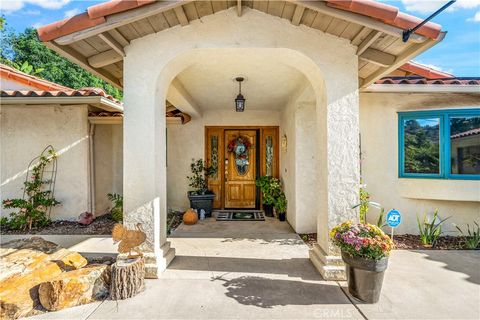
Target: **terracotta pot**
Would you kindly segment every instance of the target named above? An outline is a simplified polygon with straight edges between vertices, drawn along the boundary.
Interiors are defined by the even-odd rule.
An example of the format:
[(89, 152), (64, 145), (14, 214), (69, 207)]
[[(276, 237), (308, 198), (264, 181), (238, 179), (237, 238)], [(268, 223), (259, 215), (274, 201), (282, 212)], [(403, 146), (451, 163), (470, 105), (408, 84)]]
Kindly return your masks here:
[(193, 225), (197, 223), (198, 219), (198, 215), (193, 209), (189, 209), (184, 213), (183, 218), (183, 223), (187, 225)]

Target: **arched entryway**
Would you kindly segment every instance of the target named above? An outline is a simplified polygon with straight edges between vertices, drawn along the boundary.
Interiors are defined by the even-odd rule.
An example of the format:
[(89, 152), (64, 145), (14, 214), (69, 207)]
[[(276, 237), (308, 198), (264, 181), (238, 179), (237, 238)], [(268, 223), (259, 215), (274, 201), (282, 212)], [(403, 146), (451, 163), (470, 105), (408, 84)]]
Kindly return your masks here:
[[(270, 21), (253, 13), (249, 20), (232, 21), (224, 18), (227, 14), (214, 16), (194, 30), (186, 28), (155, 34), (132, 42), (126, 60), (125, 107), (124, 133), (125, 137), (124, 188), (126, 223), (131, 224), (139, 222), (146, 226), (148, 241), (143, 248), (150, 254), (149, 274), (153, 277), (168, 265), (174, 254), (166, 240), (167, 180), (165, 105), (172, 85), (179, 74), (205, 59), (213, 59), (220, 54), (256, 58), (267, 57), (272, 63), (292, 68), (302, 76), (313, 99), (307, 96), (294, 110), (306, 109), (309, 114), (298, 118), (297, 128), (313, 128), (314, 141), (298, 148), (289, 161), (286, 157), (283, 162), (291, 162), (290, 167), (294, 168), (301, 160), (302, 151), (313, 159), (314, 166), (302, 175), (313, 179), (292, 179), (285, 174), (290, 190), (289, 195), (293, 203), (305, 195), (301, 190), (313, 188), (314, 202), (301, 210), (311, 210), (315, 215), (320, 244), (313, 250), (312, 260), (325, 277), (333, 278), (342, 271), (335, 268), (336, 262), (326, 268), (335, 252), (328, 242), (328, 230), (338, 221), (355, 216), (348, 206), (357, 199), (358, 170), (358, 97), (355, 54), (344, 43), (320, 34), (313, 35), (320, 42), (312, 43), (312, 32), (300, 29), (291, 29), (289, 25), (277, 20)], [(197, 114), (192, 115), (192, 122), (202, 118), (202, 110), (196, 110)], [(176, 95), (189, 90), (177, 84)], [(309, 132), (293, 130), (294, 135), (305, 136)], [(313, 114), (304, 106), (314, 103)], [(286, 36), (279, 38), (273, 35), (284, 31)], [(329, 46), (323, 47), (319, 44), (328, 42)], [(292, 122), (285, 121), (286, 128)], [(304, 205), (305, 199), (297, 204)]]

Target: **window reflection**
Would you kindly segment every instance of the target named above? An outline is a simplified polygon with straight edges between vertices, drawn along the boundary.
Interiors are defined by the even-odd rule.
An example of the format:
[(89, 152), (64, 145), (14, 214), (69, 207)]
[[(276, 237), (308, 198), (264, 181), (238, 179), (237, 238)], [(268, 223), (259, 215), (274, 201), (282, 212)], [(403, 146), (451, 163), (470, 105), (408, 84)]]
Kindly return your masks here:
[(409, 119), (404, 121), (404, 173), (436, 174), (440, 173), (440, 167), (439, 154), (440, 146), (439, 142), (440, 126), (440, 118), (420, 118), (416, 119)]
[(451, 174), (480, 174), (480, 116), (459, 116), (450, 118), (450, 146), (451, 168)]

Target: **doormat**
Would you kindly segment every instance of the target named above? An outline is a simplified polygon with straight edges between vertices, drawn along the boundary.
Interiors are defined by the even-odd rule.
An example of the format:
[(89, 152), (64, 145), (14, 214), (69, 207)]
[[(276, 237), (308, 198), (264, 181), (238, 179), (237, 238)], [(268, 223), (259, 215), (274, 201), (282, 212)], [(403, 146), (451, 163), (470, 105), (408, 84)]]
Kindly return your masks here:
[(264, 211), (222, 211), (220, 212), (216, 212), (216, 221), (265, 221)]

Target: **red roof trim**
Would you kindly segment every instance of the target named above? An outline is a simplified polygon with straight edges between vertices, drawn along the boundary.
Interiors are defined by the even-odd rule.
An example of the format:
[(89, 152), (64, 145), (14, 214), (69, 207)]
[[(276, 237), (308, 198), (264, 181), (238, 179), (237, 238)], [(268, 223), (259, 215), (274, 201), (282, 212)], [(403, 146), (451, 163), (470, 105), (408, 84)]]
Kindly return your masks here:
[[(76, 16), (49, 24), (37, 29), (39, 37), (44, 42), (50, 41), (60, 37), (104, 23), (106, 21), (105, 17), (114, 14), (134, 9), (155, 2), (154, 0), (113, 0), (108, 2), (102, 3), (89, 7), (86, 12)], [(414, 27), (422, 20), (413, 16), (399, 12), (398, 8), (383, 3), (370, 0), (325, 0), (326, 4), (331, 7), (342, 10), (353, 12), (379, 20), (387, 24), (403, 29)], [(437, 39), (441, 31), (441, 25), (429, 22), (416, 32), (419, 34), (432, 39)]]
[(399, 69), (403, 70), (428, 79), (436, 79), (455, 78), (455, 76), (451, 74), (437, 70), (414, 62), (408, 62), (400, 67)]
[(102, 89), (96, 88), (83, 88), (76, 90), (72, 89), (64, 90), (0, 90), (0, 97), (79, 97), (98, 96), (103, 97), (109, 100), (114, 102), (120, 106), (121, 106), (121, 103), (110, 95), (106, 94)]
[(24, 73), (14, 68), (1, 64), (0, 65), (0, 78), (8, 79), (30, 86), (37, 88), (39, 90), (0, 90), (0, 97), (63, 97), (86, 96), (100, 96), (112, 101), (119, 105), (122, 103), (106, 93), (103, 89), (91, 87), (82, 88), (77, 90), (64, 86), (30, 75)]
[(41, 90), (73, 90), (73, 89), (39, 78), (22, 72), (14, 68), (7, 66), (3, 64), (0, 64), (0, 77), (3, 78), (8, 79), (30, 86), (35, 87)]
[[(396, 7), (379, 2), (370, 0), (326, 0), (327, 6), (352, 12), (371, 17), (393, 26), (403, 29), (413, 28), (424, 20), (401, 12)], [(435, 23), (429, 22), (415, 32), (418, 34), (433, 39), (437, 39), (441, 32), (441, 26)]]
[(87, 8), (88, 16), (92, 19), (98, 18), (117, 13), (130, 10), (156, 1), (152, 0), (131, 0), (127, 1), (119, 0), (114, 0), (105, 3), (101, 3)]

